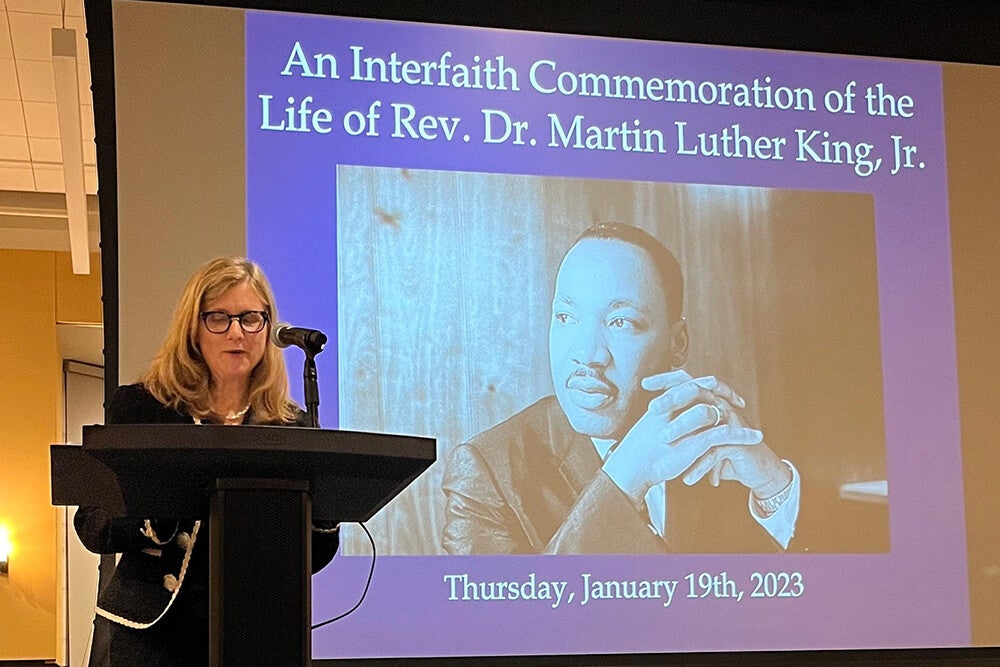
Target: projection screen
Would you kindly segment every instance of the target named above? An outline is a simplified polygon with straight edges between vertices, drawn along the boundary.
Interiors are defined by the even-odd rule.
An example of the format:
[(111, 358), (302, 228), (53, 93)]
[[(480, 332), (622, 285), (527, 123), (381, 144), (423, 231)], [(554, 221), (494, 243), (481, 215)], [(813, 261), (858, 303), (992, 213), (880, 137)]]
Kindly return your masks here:
[[(322, 427), (428, 436), (438, 440), (438, 463), (368, 523), (379, 556), (370, 591), (358, 611), (312, 634), (314, 658), (505, 656), (993, 646), (996, 642), (997, 549), (981, 530), (996, 502), (984, 416), (967, 412), (966, 401), (984, 408), (982, 367), (982, 313), (995, 305), (995, 269), (983, 269), (980, 239), (994, 239), (998, 134), (973, 120), (1000, 90), (1000, 71), (989, 67), (123, 0), (88, 5), (98, 122), (109, 387), (136, 380), (158, 346), (183, 283), (198, 265), (217, 255), (247, 255), (262, 265), (275, 289), (281, 320), (325, 331), (331, 340), (319, 361)], [(742, 397), (725, 404), (726, 419), (755, 431), (790, 479), (775, 515), (738, 481), (686, 480), (692, 464), (658, 477), (659, 499), (629, 504), (605, 469), (663, 387), (640, 379), (682, 372), (723, 382)], [(374, 552), (360, 526), (344, 526), (340, 556), (313, 580), (314, 623), (346, 611), (361, 595)], [(676, 257), (683, 288), (620, 238), (576, 239), (600, 222), (642, 229)], [(668, 316), (620, 293), (619, 285), (666, 296)], [(620, 403), (625, 417), (606, 429), (580, 427), (586, 418)], [(738, 471), (744, 450), (733, 444), (719, 470)], [(301, 352), (286, 353), (297, 399)], [(968, 193), (988, 182), (985, 206)]]

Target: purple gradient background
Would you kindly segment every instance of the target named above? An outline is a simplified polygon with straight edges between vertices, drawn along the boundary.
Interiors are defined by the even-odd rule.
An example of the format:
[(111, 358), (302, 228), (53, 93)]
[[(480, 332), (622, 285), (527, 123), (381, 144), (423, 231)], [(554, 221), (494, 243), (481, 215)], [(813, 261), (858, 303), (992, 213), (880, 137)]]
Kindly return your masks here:
[[(336, 168), (338, 164), (651, 181), (681, 182), (873, 193), (875, 202), (888, 472), (891, 491), (891, 553), (870, 555), (692, 556), (650, 557), (380, 557), (367, 601), (352, 616), (314, 632), (315, 657), (590, 653), (888, 647), (967, 646), (970, 641), (940, 66), (934, 64), (397, 23), (249, 12), (247, 18), (248, 252), (267, 267), (286, 320), (334, 333), (327, 353), (320, 358), (321, 420), (325, 428), (337, 427), (336, 293), (321, 286), (336, 285)], [(459, 573), (486, 580), (521, 580), (534, 571), (539, 579), (568, 580), (579, 596), (580, 573), (616, 579), (682, 579), (687, 572), (726, 572), (749, 591), (750, 571), (801, 571), (806, 594), (797, 600), (676, 600), (669, 609), (652, 600), (551, 607), (543, 602), (448, 602), (444, 574)], [(811, 87), (820, 110), (812, 113), (541, 95), (530, 88), (526, 71), (538, 59), (554, 60), (565, 70), (738, 82), (771, 76), (774, 85)], [(519, 76), (520, 92), (484, 91), (349, 81), (349, 45), (363, 45), (367, 55), (434, 61), (446, 50), (460, 63), (503, 54)], [(856, 176), (850, 166), (795, 162), (794, 129), (828, 130), (832, 138), (871, 142), (890, 163), (889, 136), (897, 133), (916, 146), (927, 167), (889, 176), (889, 164), (867, 179)], [(663, 155), (547, 148), (548, 112), (586, 115), (586, 124), (617, 124), (639, 118), (643, 127), (663, 130), (669, 152)], [(674, 156), (673, 121), (686, 120), (693, 131), (715, 131), (738, 121), (746, 134), (790, 137), (783, 162)], [(362, 557), (341, 557), (314, 579), (314, 619), (323, 620), (350, 607), (360, 594), (370, 561)], [(854, 115), (834, 115), (822, 110), (823, 93), (856, 80), (860, 89), (882, 82), (891, 93), (911, 95), (916, 102), (913, 118), (869, 117), (859, 96)], [(272, 114), (285, 108), (285, 98), (313, 96), (312, 108), (327, 107), (335, 114), (331, 134), (261, 131), (260, 94), (273, 95)], [(419, 113), (463, 118), (454, 142), (391, 138), (391, 101), (413, 104)], [(481, 108), (501, 109), (529, 122), (537, 147), (482, 144)], [(335, 54), (341, 67), (339, 80), (280, 76), (295, 40), (307, 51)], [(347, 110), (366, 110), (373, 100), (382, 100), (381, 137), (348, 137), (339, 122)], [(291, 354), (290, 369), (301, 366), (301, 355)]]

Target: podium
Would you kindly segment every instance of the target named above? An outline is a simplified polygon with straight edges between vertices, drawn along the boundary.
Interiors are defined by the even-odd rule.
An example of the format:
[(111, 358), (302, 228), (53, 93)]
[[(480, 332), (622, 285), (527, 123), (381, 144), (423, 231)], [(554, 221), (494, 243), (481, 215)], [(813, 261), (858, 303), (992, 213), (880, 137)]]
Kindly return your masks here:
[(210, 527), (209, 560), (210, 665), (308, 665), (311, 660), (311, 523), (317, 521), (359, 522), (369, 519), (436, 460), (436, 441), (430, 438), (291, 427), (151, 424), (83, 427), (83, 445), (51, 445), (52, 504), (57, 505), (98, 505), (117, 515), (141, 518), (176, 517), (207, 519)]

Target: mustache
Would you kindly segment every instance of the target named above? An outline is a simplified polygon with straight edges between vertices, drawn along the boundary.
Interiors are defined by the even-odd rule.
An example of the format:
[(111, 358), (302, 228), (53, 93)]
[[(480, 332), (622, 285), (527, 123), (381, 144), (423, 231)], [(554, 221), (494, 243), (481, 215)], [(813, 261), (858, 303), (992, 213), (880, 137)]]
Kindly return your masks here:
[(582, 366), (574, 370), (567, 378), (565, 382), (565, 387), (573, 389), (606, 389), (617, 391), (617, 386), (606, 377), (604, 373), (599, 370), (590, 367)]

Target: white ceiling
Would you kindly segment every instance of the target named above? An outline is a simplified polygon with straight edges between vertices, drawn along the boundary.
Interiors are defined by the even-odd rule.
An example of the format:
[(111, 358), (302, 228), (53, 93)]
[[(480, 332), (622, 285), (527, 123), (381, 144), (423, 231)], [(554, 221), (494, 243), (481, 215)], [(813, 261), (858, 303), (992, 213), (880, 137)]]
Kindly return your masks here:
[(51, 51), (51, 29), (64, 27), (76, 30), (85, 182), (90, 212), (91, 248), (96, 251), (98, 225), (96, 207), (97, 179), (93, 105), (90, 90), (90, 73), (83, 0), (0, 0), (0, 248), (69, 250), (69, 239), (66, 221), (62, 159)]

